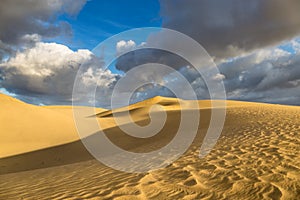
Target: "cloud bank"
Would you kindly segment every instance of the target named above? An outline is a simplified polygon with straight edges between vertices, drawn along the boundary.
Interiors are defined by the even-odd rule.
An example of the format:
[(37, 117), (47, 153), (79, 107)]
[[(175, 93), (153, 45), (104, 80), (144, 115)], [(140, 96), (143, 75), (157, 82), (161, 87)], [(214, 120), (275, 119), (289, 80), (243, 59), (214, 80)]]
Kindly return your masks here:
[[(16, 55), (7, 61), (0, 64), (0, 77), (2, 80), (0, 84), (3, 87), (8, 91), (23, 96), (42, 97), (41, 103), (48, 104), (55, 100), (58, 103), (70, 103), (75, 77), (80, 66), (82, 65), (84, 72), (80, 78), (83, 85), (88, 89), (88, 87), (94, 84), (101, 88), (103, 94), (106, 90), (110, 90), (110, 85), (117, 79), (118, 75), (114, 75), (108, 70), (102, 70), (103, 62), (93, 55), (93, 53), (88, 50), (84, 50), (72, 51), (66, 46), (54, 43), (49, 43), (37, 42), (34, 47), (16, 53)], [(81, 97), (86, 97), (83, 93)], [(50, 98), (47, 102), (46, 100)]]
[(232, 99), (276, 103), (299, 105), (300, 99), (299, 90), (300, 92), (300, 48), (299, 50), (300, 43), (295, 40), (294, 41), (284, 44), (289, 47), (289, 51), (283, 49), (279, 47), (267, 48), (258, 50), (248, 55), (239, 57), (219, 65), (220, 72), (225, 76), (224, 82), (227, 92), (228, 98)]
[(224, 1), (216, 0), (178, 0), (174, 1), (164, 0), (160, 0), (161, 8), (161, 15), (163, 19), (163, 27), (176, 30), (186, 34), (193, 38), (206, 48), (211, 55), (217, 57), (229, 57), (239, 55), (240, 53), (249, 51), (267, 46), (274, 45), (288, 39), (292, 38), (300, 33), (300, 0), (253, 0), (249, 1), (243, 0), (228, 0)]
[[(27, 42), (32, 42), (30, 36), (31, 35), (43, 37), (49, 37), (49, 38), (62, 35), (69, 35), (73, 33), (69, 24), (63, 21), (57, 21), (58, 16), (64, 13), (73, 16), (79, 12), (86, 2), (86, 0), (78, 0), (74, 1), (70, 0), (2, 0), (0, 4), (0, 59), (6, 56), (13, 54), (20, 46), (27, 45)], [(29, 37), (25, 38), (26, 34)]]
[[(220, 74), (213, 78), (217, 80), (223, 80), (227, 91), (228, 97), (232, 99), (289, 104), (299, 104), (299, 81), (300, 77), (298, 60), (300, 59), (299, 48), (299, 43), (295, 40), (291, 40), (300, 34), (300, 0), (289, 0), (285, 1), (277, 0), (255, 0), (251, 1), (231, 0), (226, 1), (212, 0), (178, 0), (174, 1), (160, 0), (161, 6), (161, 15), (163, 19), (163, 27), (173, 29), (188, 35), (201, 44), (219, 64)], [(189, 81), (197, 92), (199, 99), (207, 98), (207, 91), (202, 80), (189, 65), (186, 61), (170, 53), (158, 50), (149, 50), (140, 50), (129, 53), (119, 58), (116, 65), (119, 70), (126, 72), (138, 65), (146, 63), (160, 63), (168, 65), (181, 72)], [(149, 37), (147, 43), (160, 41), (163, 45), (165, 39), (168, 35), (160, 34), (156, 34)], [(292, 41), (292, 52), (275, 47), (285, 42), (283, 41)], [(161, 94), (160, 90), (152, 93)], [(167, 91), (165, 95), (171, 95)]]

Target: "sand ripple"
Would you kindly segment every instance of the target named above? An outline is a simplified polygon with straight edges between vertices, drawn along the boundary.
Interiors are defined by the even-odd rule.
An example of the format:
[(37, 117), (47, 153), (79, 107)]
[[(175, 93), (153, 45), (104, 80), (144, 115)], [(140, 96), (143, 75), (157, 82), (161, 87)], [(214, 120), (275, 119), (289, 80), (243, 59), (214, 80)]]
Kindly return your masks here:
[(300, 109), (295, 107), (271, 106), (260, 104), (254, 106), (234, 107), (228, 109), (226, 123), (221, 137), (213, 151), (203, 159), (198, 158), (199, 138), (186, 154), (167, 168), (144, 174), (132, 174), (119, 172), (104, 166), (96, 161), (92, 160), (54, 167), (0, 175), (0, 199), (131, 199), (254, 199), (288, 199), (292, 200), (300, 199)]

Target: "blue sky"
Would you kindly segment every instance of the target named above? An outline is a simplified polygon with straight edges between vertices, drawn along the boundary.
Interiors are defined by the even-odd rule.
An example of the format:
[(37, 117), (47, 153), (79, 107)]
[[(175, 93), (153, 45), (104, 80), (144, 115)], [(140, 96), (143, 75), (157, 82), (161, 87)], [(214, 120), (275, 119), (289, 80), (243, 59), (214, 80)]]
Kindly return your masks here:
[(87, 1), (87, 3), (76, 17), (71, 17), (67, 15), (60, 16), (59, 20), (67, 21), (72, 26), (73, 34), (73, 38), (61, 37), (53, 38), (47, 41), (55, 41), (66, 45), (74, 50), (79, 49), (88, 49), (92, 50), (100, 42), (116, 34), (133, 28), (148, 27), (160, 27), (162, 22), (159, 12), (160, 12), (160, 6), (158, 0), (149, 0), (145, 1), (137, 0), (122, 1), (116, 0), (90, 0), (92, 1)]

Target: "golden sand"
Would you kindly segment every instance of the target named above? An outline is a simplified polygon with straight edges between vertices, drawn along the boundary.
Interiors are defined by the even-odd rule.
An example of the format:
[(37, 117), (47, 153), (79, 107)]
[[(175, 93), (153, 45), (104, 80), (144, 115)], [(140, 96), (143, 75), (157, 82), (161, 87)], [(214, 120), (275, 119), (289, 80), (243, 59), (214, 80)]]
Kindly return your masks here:
[[(232, 101), (227, 102), (227, 113), (225, 125), (220, 138), (215, 147), (206, 157), (200, 159), (198, 155), (200, 146), (205, 135), (210, 119), (210, 101), (199, 101), (201, 117), (200, 125), (196, 139), (189, 149), (182, 157), (166, 168), (142, 174), (134, 174), (117, 171), (101, 164), (90, 155), (82, 144), (78, 137), (73, 119), (72, 108), (68, 106), (35, 106), (27, 104), (10, 97), (0, 94), (0, 199), (171, 199), (300, 199), (300, 107), (263, 104)], [(153, 104), (160, 104), (167, 112), (168, 119), (166, 125), (158, 135), (144, 140), (131, 138), (125, 134), (115, 125), (111, 111), (97, 110), (97, 117), (108, 137), (116, 144), (129, 151), (142, 152), (160, 148), (171, 140), (178, 127), (174, 125), (180, 118), (180, 108), (177, 99), (158, 97), (114, 111), (122, 116), (122, 112), (129, 110), (133, 120), (142, 125), (149, 123), (148, 112)]]

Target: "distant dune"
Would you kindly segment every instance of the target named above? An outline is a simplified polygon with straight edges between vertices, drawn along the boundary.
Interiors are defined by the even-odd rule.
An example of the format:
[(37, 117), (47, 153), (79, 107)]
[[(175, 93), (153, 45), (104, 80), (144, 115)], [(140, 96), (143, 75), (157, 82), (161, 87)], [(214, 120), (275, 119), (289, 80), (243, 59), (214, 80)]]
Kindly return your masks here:
[[(198, 153), (210, 121), (211, 111), (211, 101), (197, 101), (201, 118), (197, 136), (189, 149), (182, 157), (166, 168), (142, 174), (134, 174), (117, 171), (103, 165), (94, 159), (85, 148), (77, 134), (71, 106), (38, 106), (30, 105), (0, 93), (0, 199), (292, 199), (300, 199), (300, 107), (276, 105), (231, 101), (227, 101), (227, 115), (224, 128), (220, 138), (214, 149), (205, 157), (200, 159)], [(146, 139), (134, 138), (127, 135), (116, 125), (111, 110), (97, 109), (95, 113), (99, 123), (107, 136), (113, 143), (128, 151), (137, 152), (146, 152), (160, 148), (172, 140), (180, 122), (180, 108), (179, 101), (189, 107), (189, 102), (172, 98), (156, 97), (151, 99), (122, 108), (113, 111), (119, 119), (129, 110), (132, 118), (138, 125), (145, 125), (149, 123), (149, 111), (153, 105), (161, 105), (167, 113), (167, 121), (164, 128), (155, 136)]]

